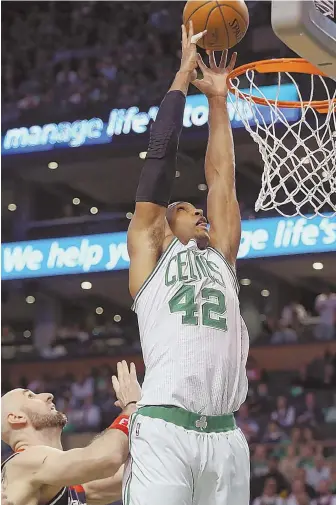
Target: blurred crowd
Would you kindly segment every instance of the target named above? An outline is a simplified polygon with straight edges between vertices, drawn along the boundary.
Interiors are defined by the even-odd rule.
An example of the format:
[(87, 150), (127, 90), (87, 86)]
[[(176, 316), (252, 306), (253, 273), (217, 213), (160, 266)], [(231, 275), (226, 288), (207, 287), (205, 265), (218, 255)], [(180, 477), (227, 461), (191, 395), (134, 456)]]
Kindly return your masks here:
[(336, 376), (335, 372), (336, 356), (326, 353), (323, 359), (318, 359), (301, 369), (298, 374), (284, 373), (265, 373), (250, 359), (248, 364), (249, 390), (247, 401), (241, 407), (236, 416), (237, 423), (244, 433), (251, 447), (251, 498), (253, 505), (336, 505)]
[(78, 324), (65, 325), (58, 328), (53, 341), (48, 346), (36, 348), (34, 341), (34, 330), (15, 331), (11, 326), (7, 325), (2, 326), (2, 360), (28, 361), (32, 359), (61, 359), (67, 356), (95, 356), (121, 354), (128, 354), (140, 351), (139, 335), (137, 325), (124, 323), (120, 324), (117, 317), (117, 321), (107, 321), (90, 326), (84, 323)]
[(139, 103), (158, 103), (162, 96), (162, 91), (168, 87), (173, 74), (177, 69), (180, 46), (179, 30), (183, 5), (179, 2), (88, 2), (30, 2), (28, 10), (26, 2), (5, 3), (3, 7), (2, 26), (3, 54), (2, 69), (3, 75), (2, 120), (16, 119), (21, 111), (47, 107), (50, 112), (53, 107), (59, 111), (74, 109), (98, 102), (104, 103), (112, 97), (114, 107), (125, 107)]
[(320, 444), (313, 439), (307, 443), (300, 430), (296, 430), (296, 435), (288, 442), (287, 446), (282, 447), (282, 452), (277, 455), (265, 446), (260, 444), (255, 447), (251, 456), (251, 487), (252, 505), (336, 505), (336, 463), (334, 447)]
[[(26, 2), (7, 2), (3, 4), (2, 29), (3, 57), (2, 66), (3, 85), (2, 90), (2, 122), (9, 122), (25, 116), (25, 111), (34, 110), (34, 116), (39, 118), (39, 111), (56, 118), (66, 110), (68, 116), (80, 110), (83, 114), (92, 105), (111, 103), (115, 107), (127, 107), (138, 104), (151, 105), (159, 103), (179, 65), (181, 37), (180, 32), (184, 2), (153, 2), (149, 1), (135, 2), (102, 2), (89, 0), (85, 2), (46, 2), (30, 1), (28, 10)], [(257, 9), (257, 2), (250, 2), (250, 15), (257, 23), (269, 23), (270, 13), (269, 4), (265, 3), (262, 9)], [(252, 61), (254, 57), (251, 44), (244, 44), (241, 62)], [(276, 48), (273, 41), (272, 56), (285, 56), (288, 50), (283, 46)], [(264, 82), (273, 82), (272, 74), (261, 77)], [(265, 57), (271, 56), (266, 45), (263, 50)], [(190, 93), (198, 91), (191, 87)]]
[(327, 289), (317, 296), (314, 303), (314, 308), (316, 315), (312, 316), (306, 308), (296, 300), (293, 300), (284, 307), (279, 318), (275, 320), (268, 318), (266, 326), (270, 336), (270, 344), (282, 344), (299, 342), (308, 333), (306, 328), (313, 328), (312, 333), (315, 339), (321, 341), (329, 341), (336, 338), (336, 295), (331, 289)]
[[(102, 316), (92, 317), (85, 312), (84, 316), (79, 322), (68, 324), (58, 327), (56, 334), (48, 347), (41, 348), (34, 345), (34, 330), (18, 327), (14, 328), (9, 324), (4, 323), (1, 330), (2, 356), (3, 360), (19, 360), (23, 361), (33, 359), (60, 359), (65, 356), (112, 355), (116, 353), (127, 354), (140, 351), (139, 334), (135, 319), (121, 320), (121, 316), (115, 314), (114, 319), (108, 320)], [(304, 306), (296, 301), (292, 301), (281, 310), (279, 318), (266, 317), (259, 338), (253, 341), (251, 345), (278, 345), (304, 343), (315, 341), (330, 341), (336, 338), (335, 324), (336, 320), (336, 294), (327, 290), (317, 296), (314, 303), (315, 315), (311, 315)], [(245, 319), (248, 327), (249, 327), (249, 320)], [(326, 376), (332, 372), (325, 371)]]

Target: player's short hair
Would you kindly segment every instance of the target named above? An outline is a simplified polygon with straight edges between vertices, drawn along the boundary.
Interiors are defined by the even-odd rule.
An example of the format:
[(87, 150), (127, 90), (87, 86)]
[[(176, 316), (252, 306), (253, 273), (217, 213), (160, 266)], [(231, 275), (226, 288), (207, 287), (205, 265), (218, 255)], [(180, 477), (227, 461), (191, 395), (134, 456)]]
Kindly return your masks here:
[(172, 216), (172, 212), (175, 207), (180, 204), (184, 202), (182, 201), (178, 201), (176, 202), (170, 203), (167, 209), (166, 216), (168, 222), (168, 224)]
[(170, 203), (168, 206), (168, 210), (171, 209), (172, 209), (177, 205), (183, 203), (182, 201), (178, 201), (176, 202)]

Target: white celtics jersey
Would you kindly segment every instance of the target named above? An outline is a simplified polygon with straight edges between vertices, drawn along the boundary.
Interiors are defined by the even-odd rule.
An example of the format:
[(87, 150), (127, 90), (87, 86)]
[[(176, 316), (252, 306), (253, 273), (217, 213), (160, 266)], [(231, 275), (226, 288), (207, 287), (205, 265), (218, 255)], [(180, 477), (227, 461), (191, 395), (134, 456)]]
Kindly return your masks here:
[(249, 345), (249, 338), (245, 324), (241, 318), (238, 297), (238, 285), (235, 273), (232, 267), (219, 252), (210, 247), (204, 250), (199, 250), (194, 239), (185, 246), (175, 238), (159, 261), (155, 269), (136, 296), (133, 307), (137, 314), (146, 372), (142, 390), (142, 398), (138, 405), (174, 405), (196, 413), (207, 415), (220, 415), (236, 411), (246, 398), (247, 390), (246, 363)]

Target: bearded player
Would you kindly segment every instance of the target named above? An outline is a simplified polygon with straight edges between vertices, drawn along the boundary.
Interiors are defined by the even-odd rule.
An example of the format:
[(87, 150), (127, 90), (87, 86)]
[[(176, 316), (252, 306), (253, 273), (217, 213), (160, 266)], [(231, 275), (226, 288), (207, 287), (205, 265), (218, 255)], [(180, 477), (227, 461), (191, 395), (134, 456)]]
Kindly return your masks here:
[(87, 447), (67, 451), (63, 451), (61, 443), (61, 432), (66, 423), (66, 416), (55, 409), (52, 395), (48, 393), (35, 394), (29, 390), (17, 389), (11, 391), (2, 397), (1, 405), (2, 423), (1, 427), (2, 439), (15, 451), (2, 465), (2, 492), (5, 501), (12, 505), (107, 505), (120, 498), (123, 464), (128, 455), (128, 418), (136, 409), (135, 404), (140, 396), (140, 387), (137, 381), (135, 366), (131, 364), (130, 372), (126, 362), (118, 363), (118, 378), (113, 377), (113, 383), (118, 399), (118, 405), (124, 409), (122, 413), (104, 433), (99, 436)]
[[(130, 289), (138, 319), (146, 372), (138, 411), (132, 417), (132, 430), (130, 434), (130, 462), (125, 473), (124, 490), (124, 503), (132, 505), (192, 505), (247, 505), (249, 501), (249, 450), (243, 434), (236, 426), (233, 414), (245, 400), (247, 391), (246, 362), (248, 351), (248, 334), (240, 314), (235, 263), (240, 241), (240, 216), (235, 187), (235, 167), (233, 142), (227, 105), (227, 75), (234, 68), (235, 53), (226, 67), (226, 52), (217, 68), (213, 52), (209, 53), (210, 69), (196, 52), (195, 37), (190, 25), (188, 37), (183, 26), (181, 66), (169, 91), (164, 98), (152, 128), (148, 150), (137, 191), (135, 212), (127, 234), (130, 259)], [(208, 222), (201, 210), (186, 202), (179, 202), (169, 205), (176, 169), (176, 156), (187, 92), (190, 81), (208, 97), (210, 130), (205, 162), (205, 176), (209, 191), (207, 203)], [(204, 75), (202, 80), (195, 80), (197, 64)]]

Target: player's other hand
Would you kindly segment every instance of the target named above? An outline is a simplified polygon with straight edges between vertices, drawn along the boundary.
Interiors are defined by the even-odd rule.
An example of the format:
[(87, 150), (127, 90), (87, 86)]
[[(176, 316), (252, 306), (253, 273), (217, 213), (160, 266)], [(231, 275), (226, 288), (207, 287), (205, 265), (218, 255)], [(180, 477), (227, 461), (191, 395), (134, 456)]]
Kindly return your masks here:
[(137, 379), (136, 368), (134, 364), (135, 363), (131, 363), (129, 368), (125, 360), (117, 363), (117, 376), (112, 376), (112, 383), (116, 394), (117, 400), (115, 403), (115, 405), (123, 409), (128, 403), (132, 402), (136, 402), (140, 400), (141, 394), (141, 389)]
[(197, 57), (196, 42), (202, 38), (206, 33), (206, 31), (204, 31), (194, 35), (193, 24), (190, 20), (188, 35), (186, 28), (183, 24), (182, 27), (182, 55), (181, 60), (180, 71), (189, 73), (191, 80), (195, 80), (197, 76), (196, 69), (198, 65)]
[(237, 54), (235, 51), (232, 55), (229, 63), (227, 66), (227, 58), (228, 50), (223, 51), (219, 65), (216, 62), (214, 51), (207, 51), (209, 58), (209, 67), (205, 65), (202, 58), (198, 53), (197, 58), (198, 65), (203, 75), (203, 79), (196, 79), (191, 82), (209, 98), (215, 97), (217, 96), (226, 97), (228, 93), (228, 87), (227, 78), (234, 68), (236, 62)]

